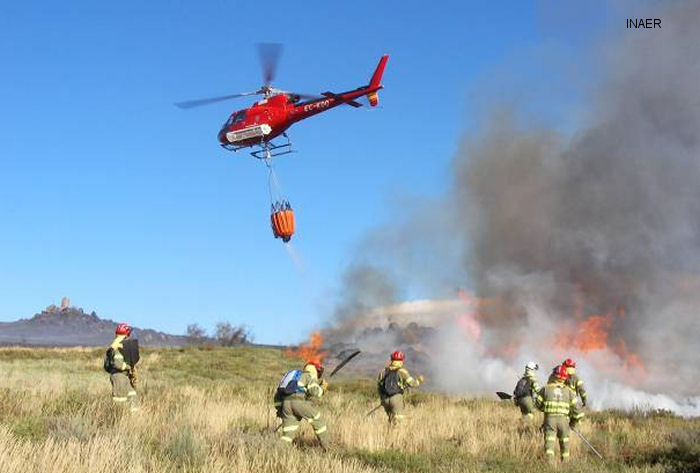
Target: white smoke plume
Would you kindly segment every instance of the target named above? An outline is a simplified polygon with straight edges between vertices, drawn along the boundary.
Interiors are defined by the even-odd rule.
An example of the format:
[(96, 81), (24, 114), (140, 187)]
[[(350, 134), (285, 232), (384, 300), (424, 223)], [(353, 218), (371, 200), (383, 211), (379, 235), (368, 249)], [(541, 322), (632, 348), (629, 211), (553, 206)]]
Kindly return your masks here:
[[(454, 186), (442, 201), (421, 206), (403, 222), (373, 231), (345, 278), (336, 315), (326, 331), (327, 345), (355, 344), (375, 356), (376, 369), (394, 348), (405, 349), (414, 365), (426, 371), (434, 388), (468, 395), (512, 390), (526, 360), (535, 359), (547, 371), (566, 357), (575, 358), (589, 390), (592, 408), (658, 408), (695, 416), (700, 415), (700, 384), (698, 380), (700, 325), (700, 57), (700, 4), (688, 1), (663, 12), (663, 29), (625, 36), (622, 44), (610, 45), (604, 84), (588, 102), (590, 122), (568, 137), (552, 130), (522, 126), (512, 113), (494, 112), (480, 133), (466, 138), (454, 160)], [(414, 292), (427, 296), (427, 301), (400, 303)], [(469, 287), (472, 295), (456, 297), (457, 287)]]

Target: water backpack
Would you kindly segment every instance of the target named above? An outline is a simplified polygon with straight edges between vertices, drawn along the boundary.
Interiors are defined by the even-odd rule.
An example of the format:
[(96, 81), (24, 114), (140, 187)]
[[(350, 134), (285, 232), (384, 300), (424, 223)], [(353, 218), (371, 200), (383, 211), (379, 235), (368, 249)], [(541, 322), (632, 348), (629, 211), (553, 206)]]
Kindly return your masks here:
[(403, 389), (399, 385), (399, 377), (398, 370), (387, 369), (381, 384), (381, 390), (384, 395), (389, 397), (398, 394), (403, 393)]
[(295, 370), (291, 370), (286, 373), (281, 380), (278, 386), (278, 393), (285, 395), (289, 395), (297, 393), (301, 393), (305, 392), (305, 389), (297, 385), (302, 374), (302, 370), (296, 369)]
[(104, 360), (103, 367), (106, 372), (111, 374), (115, 371), (114, 360), (114, 349), (111, 347), (107, 349)]
[(137, 339), (129, 338), (122, 342), (122, 347), (120, 350), (124, 356), (124, 361), (131, 367), (135, 367), (140, 360), (140, 356), (139, 343)]
[(530, 380), (526, 377), (522, 377), (518, 382), (515, 388), (514, 393), (514, 398), (517, 399), (533, 395), (532, 392), (531, 384)]

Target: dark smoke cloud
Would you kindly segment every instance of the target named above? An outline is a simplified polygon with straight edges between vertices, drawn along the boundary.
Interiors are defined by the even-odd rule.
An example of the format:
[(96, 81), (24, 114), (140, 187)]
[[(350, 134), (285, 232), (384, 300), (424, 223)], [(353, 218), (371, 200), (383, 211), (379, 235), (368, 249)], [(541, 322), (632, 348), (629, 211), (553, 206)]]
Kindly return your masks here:
[[(566, 143), (553, 132), (524, 130), (506, 120), (496, 119), (482, 136), (468, 141), (456, 162), (458, 199), (467, 203), (461, 215), (470, 225), (469, 269), (478, 295), (510, 301), (508, 312), (485, 313), (487, 324), (495, 328), (526, 323), (526, 309), (521, 302), (537, 294), (541, 305), (554, 318), (572, 318), (576, 301), (582, 301), (585, 314), (602, 314), (623, 306), (629, 315), (616, 323), (615, 332), (646, 361), (670, 363), (680, 368), (666, 379), (688, 387), (687, 395), (698, 387), (685, 381), (700, 360), (700, 352), (691, 348), (700, 334), (696, 316), (700, 245), (700, 82), (696, 81), (700, 70), (700, 34), (695, 25), (700, 16), (700, 5), (695, 3), (664, 15), (664, 29), (631, 38), (613, 55), (614, 63), (601, 96), (594, 103), (595, 122)], [(547, 276), (555, 286), (541, 289), (523, 283), (532, 275)], [(648, 336), (664, 337), (668, 345), (663, 349)], [(506, 332), (512, 339), (518, 333)]]
[[(551, 350), (541, 342), (577, 317), (613, 312), (626, 314), (615, 318), (609, 338), (623, 341), (629, 351), (637, 353), (645, 365), (646, 376), (633, 382), (635, 388), (683, 396), (697, 396), (700, 388), (696, 380), (700, 352), (696, 347), (700, 334), (700, 129), (700, 3), (686, 3), (654, 15), (663, 18), (663, 29), (626, 33), (620, 43), (608, 46), (603, 84), (587, 104), (588, 123), (571, 135), (524, 125), (505, 104), (495, 104), (481, 131), (466, 138), (454, 161), (454, 187), (437, 208), (439, 216), (419, 212), (406, 222), (414, 231), (409, 241), (397, 241), (386, 229), (375, 230), (362, 250), (362, 261), (374, 260), (370, 274), (353, 266), (348, 274), (337, 313), (344, 322), (328, 329), (332, 339), (362, 341), (371, 309), (405, 298), (404, 286), (420, 287), (433, 299), (445, 296), (444, 288), (470, 285), (477, 296), (498, 302), (480, 308), (479, 316), (485, 332), (480, 345), (466, 343), (446, 317), (423, 339), (420, 349), (436, 361), (431, 368), (449, 367), (449, 375), (435, 377), (444, 388), (472, 390), (484, 381), (463, 373), (466, 383), (454, 380), (462, 365), (485, 374), (486, 384), (502, 382), (497, 372), (515, 375), (508, 366), (526, 356), (552, 357)], [(608, 373), (599, 369), (590, 375), (594, 385), (611, 397), (604, 405), (620, 405), (618, 396), (668, 406), (668, 400), (625, 388), (610, 388), (610, 383), (630, 384), (612, 369)], [(379, 351), (387, 352), (390, 342), (412, 346), (393, 333), (382, 342), (373, 337)], [(497, 352), (501, 346), (517, 346), (508, 356)], [(603, 357), (603, 362), (623, 364), (620, 358)], [(426, 325), (428, 320), (434, 321), (434, 314), (425, 314)], [(353, 316), (364, 322), (353, 327)]]

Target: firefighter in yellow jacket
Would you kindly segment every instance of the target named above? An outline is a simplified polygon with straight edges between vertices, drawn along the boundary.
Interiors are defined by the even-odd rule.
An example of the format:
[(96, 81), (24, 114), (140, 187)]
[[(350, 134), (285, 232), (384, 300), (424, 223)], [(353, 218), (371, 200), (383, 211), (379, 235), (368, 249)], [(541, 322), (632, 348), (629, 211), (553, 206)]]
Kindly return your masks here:
[(418, 387), (423, 381), (423, 376), (413, 378), (407, 370), (403, 368), (404, 354), (400, 351), (394, 351), (391, 356), (390, 362), (389, 366), (379, 373), (378, 380), (378, 391), (380, 396), (381, 404), (388, 416), (388, 420), (391, 425), (395, 425), (400, 422), (404, 418), (403, 411), (404, 407), (403, 392), (409, 387), (414, 388)]
[(285, 374), (278, 387), (275, 397), (275, 403), (282, 421), (282, 436), (280, 437), (283, 442), (291, 444), (298, 432), (302, 420), (307, 420), (313, 428), (315, 434), (324, 450), (328, 450), (329, 444), (327, 426), (323, 419), (320, 410), (310, 401), (314, 398), (321, 398), (328, 386), (327, 382), (322, 379), (323, 367), (319, 362), (311, 361), (304, 366), (303, 370), (292, 370)]
[(104, 364), (105, 370), (110, 373), (110, 380), (112, 387), (112, 399), (115, 404), (120, 405), (124, 405), (128, 404), (131, 412), (139, 411), (138, 401), (138, 397), (135, 389), (136, 379), (135, 367), (131, 366), (125, 361), (123, 349), (123, 343), (131, 334), (132, 330), (130, 326), (124, 323), (120, 323), (117, 327), (115, 333), (116, 336), (107, 351)]
[(569, 377), (566, 384), (573, 392), (581, 398), (581, 403), (584, 408), (587, 404), (587, 393), (583, 381), (580, 377), (576, 372), (576, 364), (574, 360), (567, 358), (562, 364), (565, 368)]
[(554, 460), (555, 439), (559, 440), (561, 461), (567, 461), (569, 457), (569, 441), (570, 427), (574, 427), (584, 414), (578, 408), (577, 397), (566, 385), (569, 375), (562, 365), (555, 367), (546, 386), (539, 390), (535, 400), (537, 407), (544, 412), (544, 422), (543, 426), (545, 454), (550, 461)]

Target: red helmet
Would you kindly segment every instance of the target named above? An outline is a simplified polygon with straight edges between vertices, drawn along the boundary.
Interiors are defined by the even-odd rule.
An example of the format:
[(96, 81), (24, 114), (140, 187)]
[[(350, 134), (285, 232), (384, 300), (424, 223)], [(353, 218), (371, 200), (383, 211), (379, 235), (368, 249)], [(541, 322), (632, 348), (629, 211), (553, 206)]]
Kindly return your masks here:
[(569, 378), (569, 375), (564, 365), (559, 365), (554, 368), (552, 373), (555, 377), (565, 381)]
[(392, 361), (404, 361), (404, 356), (403, 352), (397, 350), (392, 353), (391, 358)]
[(130, 334), (132, 330), (130, 326), (125, 323), (121, 323), (117, 325), (115, 332), (116, 335), (126, 335), (126, 336), (130, 335)]
[(563, 362), (563, 366), (569, 368), (567, 367), (575, 368), (576, 366), (576, 365), (575, 361), (570, 358), (568, 358)]

